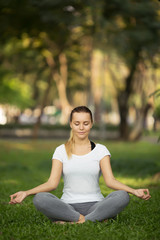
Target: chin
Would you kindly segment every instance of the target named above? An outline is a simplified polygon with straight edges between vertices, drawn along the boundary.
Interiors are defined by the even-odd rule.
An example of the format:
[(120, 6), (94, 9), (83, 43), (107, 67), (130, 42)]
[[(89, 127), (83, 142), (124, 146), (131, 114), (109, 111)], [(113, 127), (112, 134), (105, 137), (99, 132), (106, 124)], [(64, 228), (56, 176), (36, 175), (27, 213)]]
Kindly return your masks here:
[(85, 134), (79, 134), (77, 137), (81, 139), (84, 139), (88, 136)]

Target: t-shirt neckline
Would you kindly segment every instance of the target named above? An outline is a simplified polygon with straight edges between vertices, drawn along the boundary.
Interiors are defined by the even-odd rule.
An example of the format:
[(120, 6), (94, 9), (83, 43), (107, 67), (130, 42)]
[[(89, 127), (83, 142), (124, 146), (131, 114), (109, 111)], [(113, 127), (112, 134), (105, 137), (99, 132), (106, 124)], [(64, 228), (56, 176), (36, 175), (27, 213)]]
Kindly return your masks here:
[(95, 144), (95, 148), (88, 153), (83, 155), (80, 155), (72, 154), (72, 156), (81, 158), (84, 157), (88, 156), (89, 154), (93, 153), (93, 151), (97, 148), (97, 144)]

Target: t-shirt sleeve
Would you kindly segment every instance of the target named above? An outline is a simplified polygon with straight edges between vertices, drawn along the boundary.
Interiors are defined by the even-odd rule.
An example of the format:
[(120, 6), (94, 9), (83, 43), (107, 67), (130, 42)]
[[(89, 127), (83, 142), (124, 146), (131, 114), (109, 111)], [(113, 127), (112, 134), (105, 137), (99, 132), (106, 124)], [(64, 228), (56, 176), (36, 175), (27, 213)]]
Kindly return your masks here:
[(63, 164), (63, 155), (62, 151), (60, 147), (57, 147), (54, 152), (52, 158), (52, 159), (56, 159), (62, 162)]
[(111, 156), (111, 154), (107, 148), (105, 147), (107, 146), (101, 145), (101, 147), (99, 153), (99, 161), (105, 157), (106, 156)]

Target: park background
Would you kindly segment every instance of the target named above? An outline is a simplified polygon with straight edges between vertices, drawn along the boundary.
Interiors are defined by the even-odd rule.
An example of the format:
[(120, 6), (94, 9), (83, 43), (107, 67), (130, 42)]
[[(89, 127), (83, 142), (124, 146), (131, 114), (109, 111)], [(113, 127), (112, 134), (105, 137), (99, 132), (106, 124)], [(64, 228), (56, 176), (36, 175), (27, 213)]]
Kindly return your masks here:
[[(0, 187), (1, 196), (0, 209), (0, 239), (95, 239), (159, 239), (159, 227), (160, 209), (159, 205), (160, 185), (160, 91), (160, 2), (156, 0), (124, 0), (122, 4), (120, 0), (107, 1), (83, 0), (31, 0), (25, 1), (8, 0), (0, 2), (0, 134)], [(115, 222), (110, 219), (107, 223), (95, 224), (89, 222), (80, 226), (74, 225), (55, 226), (33, 208), (31, 196), (23, 204), (14, 206), (8, 205), (9, 195), (20, 190), (31, 188), (47, 180), (51, 166), (51, 157), (55, 148), (69, 138), (69, 115), (72, 108), (79, 105), (86, 105), (92, 110), (94, 117), (94, 126), (91, 132), (91, 139), (105, 144), (112, 153), (112, 165), (115, 177), (134, 188), (145, 187), (150, 188), (152, 199), (146, 202), (131, 196), (131, 203), (127, 208), (125, 212), (119, 215)], [(106, 188), (101, 177), (100, 184), (103, 195), (107, 195), (111, 190)], [(58, 197), (62, 195), (63, 182), (62, 180), (55, 193)]]

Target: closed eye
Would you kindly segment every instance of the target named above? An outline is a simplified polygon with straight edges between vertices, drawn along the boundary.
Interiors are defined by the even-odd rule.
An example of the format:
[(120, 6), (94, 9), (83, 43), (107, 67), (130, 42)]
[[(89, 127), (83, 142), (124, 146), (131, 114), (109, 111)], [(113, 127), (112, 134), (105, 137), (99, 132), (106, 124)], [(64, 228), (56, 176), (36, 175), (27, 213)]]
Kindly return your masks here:
[[(85, 122), (83, 123), (85, 126), (89, 125), (89, 122)], [(74, 123), (77, 127), (80, 123), (78, 122), (74, 122)]]

